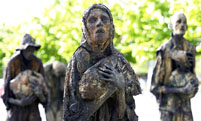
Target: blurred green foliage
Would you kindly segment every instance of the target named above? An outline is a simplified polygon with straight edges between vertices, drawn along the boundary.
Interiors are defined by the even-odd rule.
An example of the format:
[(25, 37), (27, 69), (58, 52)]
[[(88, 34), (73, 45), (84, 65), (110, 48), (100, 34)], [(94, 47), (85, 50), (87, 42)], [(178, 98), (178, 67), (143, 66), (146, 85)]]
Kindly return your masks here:
[[(185, 36), (185, 38), (193, 43), (197, 47), (198, 55), (201, 55), (201, 46), (200, 42), (201, 32), (201, 0), (125, 0), (93, 0), (57, 0), (48, 8), (46, 8), (43, 17), (34, 17), (32, 21), (13, 26), (0, 25), (0, 58), (1, 56), (0, 65), (1, 67), (5, 66), (17, 46), (18, 47), (24, 33), (29, 33), (36, 39), (36, 43), (38, 43), (42, 46), (40, 50), (36, 52), (36, 55), (42, 59), (43, 63), (57, 60), (67, 63), (75, 50), (79, 46), (82, 33), (82, 25), (81, 21), (84, 10), (94, 3), (102, 3), (109, 7), (113, 16), (115, 28), (115, 33), (114, 44), (117, 49), (120, 50), (129, 61), (136, 64), (144, 64), (150, 60), (155, 58), (155, 51), (162, 43), (170, 38), (171, 30), (168, 29), (168, 24), (170, 21), (170, 17), (175, 12), (181, 10), (186, 14), (188, 21), (188, 30)], [(3, 68), (0, 68), (0, 77), (2, 77)]]

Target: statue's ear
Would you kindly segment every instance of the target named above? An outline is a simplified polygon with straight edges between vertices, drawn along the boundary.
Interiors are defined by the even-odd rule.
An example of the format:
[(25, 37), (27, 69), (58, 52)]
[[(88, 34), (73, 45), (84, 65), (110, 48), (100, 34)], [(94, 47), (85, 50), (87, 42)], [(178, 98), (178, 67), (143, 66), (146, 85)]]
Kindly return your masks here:
[(171, 31), (173, 28), (173, 27), (172, 23), (170, 23), (169, 22), (168, 27)]
[(188, 25), (186, 25), (186, 31), (188, 29)]

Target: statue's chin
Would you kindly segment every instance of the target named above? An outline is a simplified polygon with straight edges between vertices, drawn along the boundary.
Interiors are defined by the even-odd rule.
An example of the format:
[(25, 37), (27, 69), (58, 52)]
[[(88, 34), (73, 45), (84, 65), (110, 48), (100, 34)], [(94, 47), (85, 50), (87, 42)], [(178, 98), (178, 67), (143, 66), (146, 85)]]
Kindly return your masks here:
[(25, 59), (29, 61), (32, 60), (33, 56), (26, 56)]
[(103, 36), (96, 36), (95, 40), (97, 44), (101, 44), (105, 43), (107, 39)]
[(185, 31), (177, 31), (173, 34), (178, 35), (184, 35), (185, 33)]

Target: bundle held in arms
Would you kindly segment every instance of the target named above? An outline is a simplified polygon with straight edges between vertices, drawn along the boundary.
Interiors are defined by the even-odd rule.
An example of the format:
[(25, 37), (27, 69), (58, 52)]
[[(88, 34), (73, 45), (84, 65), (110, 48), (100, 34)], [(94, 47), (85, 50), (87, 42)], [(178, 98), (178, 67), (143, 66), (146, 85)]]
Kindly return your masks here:
[[(42, 86), (42, 88), (40, 88), (44, 95), (47, 91), (47, 89), (45, 83), (44, 78), (41, 74), (34, 71), (28, 70), (26, 70), (20, 73), (12, 80), (11, 80), (10, 84), (10, 88), (16, 97), (18, 99), (19, 99), (29, 96), (34, 95), (35, 93), (33, 89), (33, 86)], [(38, 97), (39, 99), (41, 98), (39, 97)]]

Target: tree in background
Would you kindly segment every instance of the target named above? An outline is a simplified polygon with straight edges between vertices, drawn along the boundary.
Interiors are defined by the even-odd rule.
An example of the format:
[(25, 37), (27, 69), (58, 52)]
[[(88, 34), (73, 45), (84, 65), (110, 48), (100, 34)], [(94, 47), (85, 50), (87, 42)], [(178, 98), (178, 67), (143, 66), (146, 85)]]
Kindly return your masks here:
[[(75, 50), (79, 46), (81, 38), (81, 20), (84, 10), (94, 3), (102, 3), (109, 7), (113, 15), (115, 27), (115, 33), (114, 44), (124, 55), (130, 62), (138, 64), (143, 64), (154, 58), (155, 58), (155, 51), (164, 41), (168, 40), (171, 30), (167, 29), (168, 24), (170, 16), (176, 11), (182, 10), (187, 16), (188, 20), (188, 31), (185, 36), (185, 38), (195, 45), (197, 45), (197, 55), (201, 55), (201, 43), (199, 45), (201, 33), (201, 0), (139, 0), (126, 0), (128, 1), (120, 0), (113, 1), (105, 0), (93, 0), (95, 1), (87, 0), (55, 0), (54, 4), (53, 4), (48, 8), (46, 8), (42, 18), (34, 17), (32, 21), (20, 24), (16, 26), (10, 26), (0, 25), (0, 57), (2, 58), (0, 61), (0, 66), (5, 65), (12, 54), (15, 48), (19, 43), (21, 36), (26, 32), (30, 33), (36, 40), (36, 42), (41, 44), (41, 50), (35, 54), (42, 59), (44, 63), (48, 61), (53, 61), (57, 60), (62, 62), (67, 63)], [(4, 71), (0, 67), (0, 72)], [(3, 76), (1, 72), (0, 77)]]

